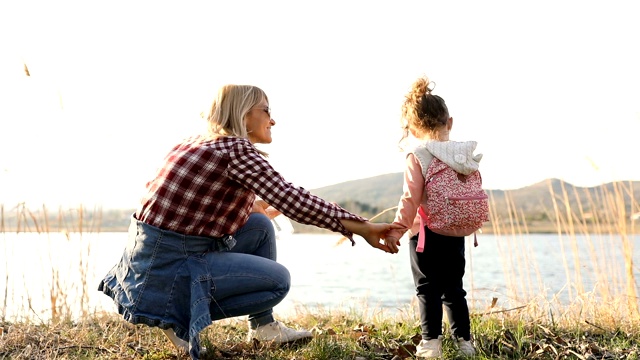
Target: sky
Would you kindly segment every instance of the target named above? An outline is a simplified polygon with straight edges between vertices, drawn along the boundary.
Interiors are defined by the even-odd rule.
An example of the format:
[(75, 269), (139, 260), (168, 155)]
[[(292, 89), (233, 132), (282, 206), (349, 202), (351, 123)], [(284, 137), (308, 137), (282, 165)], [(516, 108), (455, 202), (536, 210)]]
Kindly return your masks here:
[(269, 161), (289, 182), (310, 189), (404, 170), (404, 155), (397, 145), (401, 136), (400, 111), (403, 98), (416, 78), (425, 75), (436, 83), (434, 93), (444, 97), (454, 120), (451, 140), (477, 140), (484, 186), (488, 189), (516, 189), (557, 177), (578, 186), (593, 186), (612, 181), (640, 180), (640, 168), (636, 161), (640, 131), (640, 3), (636, 1), (397, 1), (375, 2), (347, 1), (91, 1), (55, 1), (2, 1), (0, 5), (0, 203), (6, 207), (22, 201), (32, 205), (96, 204), (107, 207), (135, 207), (146, 184), (170, 148), (184, 137), (205, 130), (205, 122), (199, 115), (206, 111), (221, 84), (231, 83), (257, 85), (267, 93), (276, 125), (272, 128), (273, 144), (259, 146), (269, 154)]

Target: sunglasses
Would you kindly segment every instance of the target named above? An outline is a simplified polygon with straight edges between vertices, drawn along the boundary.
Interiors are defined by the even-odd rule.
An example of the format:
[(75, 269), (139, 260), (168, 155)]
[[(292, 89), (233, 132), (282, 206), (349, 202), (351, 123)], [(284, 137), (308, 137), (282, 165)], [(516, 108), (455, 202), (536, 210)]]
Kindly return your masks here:
[(267, 108), (260, 108), (260, 110), (265, 111), (263, 112), (267, 113), (268, 116), (271, 117), (271, 108), (269, 107), (265, 107)]

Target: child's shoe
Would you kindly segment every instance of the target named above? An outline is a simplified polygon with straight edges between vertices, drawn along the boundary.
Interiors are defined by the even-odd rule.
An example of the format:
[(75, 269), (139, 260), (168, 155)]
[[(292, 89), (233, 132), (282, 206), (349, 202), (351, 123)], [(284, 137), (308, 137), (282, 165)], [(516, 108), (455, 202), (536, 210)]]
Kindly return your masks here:
[(466, 356), (473, 356), (477, 353), (476, 352), (475, 348), (471, 340), (465, 340), (462, 338), (457, 338), (458, 351), (459, 355)]
[(416, 346), (416, 356), (423, 358), (437, 358), (441, 357), (443, 353), (442, 348), (442, 341), (443, 337), (441, 334), (437, 339), (423, 340)]
[(306, 330), (297, 330), (287, 327), (278, 321), (274, 321), (270, 323), (261, 326), (256, 329), (250, 329), (248, 335), (248, 341), (250, 342), (254, 339), (262, 342), (287, 343), (305, 339), (310, 339), (313, 337), (312, 333)]

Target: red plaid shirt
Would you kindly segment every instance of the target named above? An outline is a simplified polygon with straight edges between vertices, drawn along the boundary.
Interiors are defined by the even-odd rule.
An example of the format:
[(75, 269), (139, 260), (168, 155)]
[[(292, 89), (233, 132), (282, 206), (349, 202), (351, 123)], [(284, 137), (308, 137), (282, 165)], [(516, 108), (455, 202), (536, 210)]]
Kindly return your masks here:
[(235, 233), (248, 219), (256, 194), (287, 217), (300, 223), (312, 225), (338, 232), (352, 240), (352, 234), (342, 226), (339, 219), (366, 220), (318, 197), (305, 190), (286, 181), (268, 162), (246, 138), (225, 137), (214, 140), (195, 135), (174, 147), (166, 157), (164, 165), (157, 173), (155, 178), (147, 184), (147, 191), (136, 214), (138, 220), (160, 228), (188, 235), (218, 237)]

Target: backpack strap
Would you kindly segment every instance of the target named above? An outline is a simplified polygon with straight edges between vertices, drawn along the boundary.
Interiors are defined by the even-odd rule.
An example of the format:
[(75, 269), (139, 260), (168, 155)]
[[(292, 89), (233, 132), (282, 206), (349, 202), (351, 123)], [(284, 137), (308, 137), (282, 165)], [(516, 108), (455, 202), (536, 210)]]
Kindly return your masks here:
[(420, 145), (414, 148), (411, 152), (419, 161), (422, 168), (422, 174), (425, 179), (427, 178), (427, 170), (432, 161), (434, 157), (424, 145), (420, 146)]

